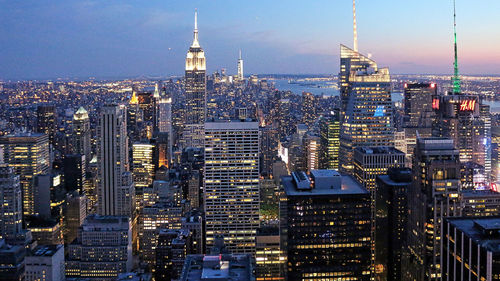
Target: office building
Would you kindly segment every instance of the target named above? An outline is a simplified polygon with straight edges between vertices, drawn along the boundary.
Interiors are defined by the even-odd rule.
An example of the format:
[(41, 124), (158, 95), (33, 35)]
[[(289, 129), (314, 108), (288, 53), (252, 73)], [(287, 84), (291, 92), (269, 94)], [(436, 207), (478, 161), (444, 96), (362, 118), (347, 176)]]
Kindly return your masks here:
[(87, 204), (88, 200), (85, 194), (79, 194), (76, 192), (71, 193), (73, 194), (68, 195), (66, 200), (67, 206), (65, 210), (64, 219), (64, 238), (65, 244), (69, 244), (77, 237), (78, 229), (82, 225), (84, 221), (87, 216)]
[(83, 192), (86, 179), (87, 167), (86, 162), (87, 164), (86, 156), (79, 154), (71, 154), (65, 156), (63, 162), (64, 181), (65, 185), (67, 191), (73, 191), (77, 190)]
[(25, 265), (24, 260), (26, 252), (25, 247), (20, 245), (12, 245), (6, 244), (4, 239), (0, 239), (0, 281), (24, 281), (25, 279), (24, 275), (25, 271)]
[(316, 120), (316, 105), (317, 103), (316, 98), (313, 93), (307, 92), (303, 92), (302, 95), (302, 123), (307, 124), (305, 125), (310, 129)]
[(10, 241), (14, 239), (22, 232), (22, 195), (19, 176), (14, 174), (14, 169), (5, 164), (1, 164), (0, 167), (0, 239), (5, 239), (6, 241)]
[(190, 47), (186, 57), (185, 70), (185, 82), (186, 104), (186, 112), (183, 135), (184, 147), (203, 147), (203, 132), (206, 115), (206, 62), (204, 52), (199, 43), (198, 37), (197, 16), (197, 12), (195, 12), (195, 21), (193, 42)]
[(107, 215), (132, 216), (135, 206), (134, 198), (135, 194), (134, 187), (131, 175), (129, 171), (128, 150), (128, 146), (125, 115), (125, 107), (114, 105), (108, 105), (101, 108), (98, 130), (98, 175), (97, 180), (98, 186), (97, 190), (98, 198), (98, 213), (101, 215)]
[(340, 118), (339, 111), (334, 111), (330, 114), (322, 117), (320, 121), (320, 135), (321, 151), (319, 156), (320, 161), (319, 162), (320, 169), (338, 170), (339, 166), (339, 157), (340, 135)]
[(354, 168), (353, 173), (356, 179), (368, 190), (372, 193), (372, 200), (375, 201), (376, 187), (376, 183), (375, 181), (377, 176), (386, 174), (389, 168), (401, 168), (405, 166), (405, 154), (393, 147), (357, 147), (354, 151)]
[(157, 122), (157, 128), (159, 133), (164, 133), (168, 134), (168, 145), (167, 149), (168, 151), (168, 155), (172, 155), (173, 138), (172, 123), (172, 98), (162, 97), (159, 101), (158, 105)]
[(444, 221), (443, 232), (441, 238), (443, 241), (442, 276), (442, 280), (452, 281), (459, 280), (500, 280), (500, 216), (493, 216), (491, 217), (484, 217), (468, 218), (464, 217), (454, 218), (449, 218)]
[(461, 163), (474, 162), (484, 167), (486, 159), (485, 134), (485, 121), (481, 113), (479, 96), (461, 94), (443, 95), (436, 98), (434, 109), (437, 113), (437, 117), (433, 127), (433, 136), (450, 138), (454, 140), (457, 148), (460, 152), (460, 159)]
[(306, 135), (304, 140), (305, 150), (306, 162), (306, 166), (307, 170), (314, 170), (319, 168), (319, 155), (321, 150), (320, 143), (320, 137), (315, 135)]
[(388, 68), (379, 68), (375, 61), (341, 44), (339, 84), (340, 84), (341, 108), (341, 126), (339, 158), (340, 162), (339, 170), (344, 173), (348, 173), (352, 174), (354, 169), (354, 149), (361, 146), (371, 147), (382, 146), (386, 147), (394, 145), (391, 91), (391, 81)]
[(55, 137), (57, 130), (57, 114), (56, 109), (54, 105), (41, 105), (37, 107), (37, 117), (36, 132), (47, 135), (49, 139), (49, 143), (55, 147)]
[(287, 266), (285, 280), (321, 280), (339, 278), (347, 280), (371, 280), (371, 230), (370, 193), (350, 176), (343, 176), (333, 170), (312, 170), (310, 179), (305, 172), (295, 172), (290, 176), (281, 177), (283, 196), (280, 201), (280, 229), (281, 245)]
[(78, 278), (88, 280), (115, 280), (120, 273), (130, 272), (132, 268), (132, 227), (129, 217), (119, 216), (107, 216), (91, 215), (86, 218), (84, 223), (79, 229), (77, 239), (72, 243), (68, 245), (68, 253), (66, 263), (66, 278)]
[(38, 245), (51, 245), (64, 244), (62, 227), (60, 221), (51, 218), (39, 217), (34, 216), (29, 218), (26, 223), (27, 224), (27, 228), (32, 234), (33, 241), (37, 241)]
[(158, 236), (158, 242), (155, 249), (156, 262), (154, 267), (155, 277), (158, 280), (178, 280), (181, 274), (187, 254), (191, 254), (191, 248), (192, 244), (190, 231), (185, 229), (181, 229), (179, 230), (160, 230)]
[(14, 135), (8, 135), (0, 137), (0, 146), (3, 150), (3, 156), (4, 162), (14, 169), (15, 174), (19, 175), (22, 189), (23, 199), (23, 215), (35, 215), (35, 197), (34, 178), (38, 175), (48, 173), (50, 169), (49, 146), (49, 140), (47, 135), (38, 133), (22, 133)]
[(88, 112), (82, 107), (80, 107), (73, 116), (73, 147), (74, 151), (73, 154), (77, 154), (84, 155), (87, 164), (92, 158), (91, 135), (90, 121), (89, 119)]
[(412, 182), (412, 171), (408, 168), (389, 168), (386, 175), (378, 175), (376, 181), (376, 220), (375, 251), (375, 273), (380, 280), (397, 281), (402, 280), (402, 271), (401, 262), (407, 233), (406, 229), (408, 212), (408, 191)]
[(253, 265), (252, 256), (249, 254), (219, 254), (215, 255), (188, 255), (185, 261), (179, 281), (192, 281), (215, 280), (230, 280), (228, 279), (237, 277), (239, 281), (250, 281), (255, 280), (255, 276), (253, 272)]
[(414, 180), (408, 194), (408, 202), (409, 214), (408, 218), (407, 243), (402, 265), (405, 269), (403, 276), (403, 280), (441, 280), (441, 241), (442, 227), (444, 218), (460, 215), (459, 195), (460, 191), (460, 168), (459, 151), (455, 149), (453, 140), (444, 138), (418, 138), (413, 165), (413, 176)]
[(40, 281), (65, 280), (65, 268), (64, 249), (64, 245), (41, 245), (33, 249), (25, 258), (25, 280), (34, 281)]
[(432, 106), (433, 100), (437, 95), (437, 83), (404, 83), (404, 118), (403, 127), (406, 128), (419, 128), (417, 129), (431, 128), (436, 117), (436, 114)]
[(148, 143), (134, 143), (132, 146), (132, 172), (136, 195), (136, 203), (135, 201), (136, 208), (141, 208), (142, 206), (144, 189), (148, 187), (153, 183), (155, 168), (154, 159), (155, 145)]
[(255, 239), (256, 231), (259, 226), (259, 126), (257, 122), (236, 122), (213, 122), (205, 123), (205, 140), (204, 193), (206, 228), (206, 241), (208, 249), (213, 246), (215, 236), (223, 235), (228, 249), (234, 253), (255, 253)]
[(460, 216), (467, 217), (500, 216), (500, 192), (493, 190), (487, 189), (485, 190), (462, 190), (459, 196), (460, 202)]
[(256, 240), (256, 252), (255, 256), (256, 264), (256, 280), (285, 280), (284, 276), (285, 258), (280, 248), (280, 243), (279, 228), (271, 227), (266, 227), (258, 229)]

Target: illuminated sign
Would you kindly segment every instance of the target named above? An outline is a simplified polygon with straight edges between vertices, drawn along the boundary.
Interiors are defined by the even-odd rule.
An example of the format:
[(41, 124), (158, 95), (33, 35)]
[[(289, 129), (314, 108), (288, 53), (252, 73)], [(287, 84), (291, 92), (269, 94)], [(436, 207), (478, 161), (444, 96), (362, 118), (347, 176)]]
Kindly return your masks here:
[(470, 111), (474, 110), (475, 106), (476, 100), (463, 100), (465, 101), (461, 101), (460, 107), (460, 111)]
[(438, 110), (439, 108), (439, 99), (433, 99), (432, 106), (432, 108)]
[(500, 189), (499, 188), (496, 184), (497, 183), (491, 183), (491, 190), (495, 192), (500, 193)]
[(384, 106), (377, 106), (377, 107), (375, 111), (373, 116), (376, 117), (383, 117), (385, 112), (384, 108), (385, 110)]

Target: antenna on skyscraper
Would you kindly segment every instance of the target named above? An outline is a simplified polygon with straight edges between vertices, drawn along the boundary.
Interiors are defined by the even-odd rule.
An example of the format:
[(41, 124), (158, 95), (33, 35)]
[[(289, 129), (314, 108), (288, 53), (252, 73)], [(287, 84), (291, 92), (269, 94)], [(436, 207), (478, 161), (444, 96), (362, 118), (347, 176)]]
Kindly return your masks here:
[(460, 93), (461, 91), (460, 79), (459, 75), (458, 62), (457, 41), (456, 26), (456, 5), (455, 0), (453, 0), (453, 6), (454, 26), (454, 75), (452, 79), (453, 87), (453, 93), (456, 94)]
[(358, 48), (357, 31), (356, 15), (355, 0), (353, 0), (353, 31), (354, 47), (353, 45), (354, 51), (358, 52)]

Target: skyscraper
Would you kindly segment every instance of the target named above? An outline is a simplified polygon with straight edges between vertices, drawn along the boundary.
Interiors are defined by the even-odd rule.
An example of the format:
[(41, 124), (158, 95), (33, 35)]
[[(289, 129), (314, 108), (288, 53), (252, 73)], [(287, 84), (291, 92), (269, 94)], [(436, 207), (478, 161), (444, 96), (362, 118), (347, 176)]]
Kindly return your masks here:
[(23, 215), (35, 215), (35, 196), (34, 179), (37, 175), (46, 174), (50, 171), (49, 146), (48, 135), (37, 133), (23, 133), (15, 135), (9, 135), (0, 137), (0, 145), (3, 149), (4, 162), (9, 164), (9, 166), (14, 168), (15, 174), (19, 175), (22, 189), (23, 199)]
[(85, 155), (86, 164), (91, 161), (91, 137), (90, 122), (89, 118), (88, 113), (82, 106), (76, 112), (73, 117), (73, 135), (74, 145), (73, 143), (74, 150), (74, 154)]
[(500, 241), (499, 237), (500, 227), (500, 216), (494, 216), (492, 217), (470, 218), (463, 217), (457, 218), (449, 218), (444, 222), (442, 238), (443, 242), (443, 263), (442, 268), (443, 276), (443, 280), (451, 281), (466, 280), (500, 280)]
[(444, 137), (453, 139), (456, 146), (460, 153), (460, 159), (461, 163), (474, 162), (484, 167), (488, 166), (488, 170), (491, 171), (490, 161), (491, 157), (491, 151), (486, 146), (490, 140), (486, 138), (489, 133), (487, 126), (489, 122), (489, 108), (482, 106), (480, 96), (473, 94), (467, 94), (462, 92), (458, 67), (458, 63), (455, 4), (454, 7), (454, 74), (452, 78), (452, 91), (446, 95), (437, 96), (433, 101), (433, 108), (436, 112), (438, 117), (433, 126), (433, 136), (440, 137)]
[(347, 280), (370, 280), (371, 276), (370, 199), (370, 193), (350, 176), (343, 176), (332, 170), (312, 170), (310, 179), (305, 172), (295, 172), (290, 176), (280, 177), (283, 188), (283, 196), (280, 200), (280, 233), (282, 250), (286, 258), (287, 267), (285, 280), (333, 280), (340, 278)]
[(77, 239), (72, 243), (68, 245), (68, 256), (66, 262), (66, 277), (73, 278), (91, 280), (115, 280), (119, 273), (129, 272), (132, 268), (132, 230), (130, 218), (117, 216), (107, 216), (89, 215), (79, 230)]
[[(173, 143), (172, 116), (172, 98), (168, 97), (161, 97), (158, 104), (157, 121), (157, 126), (158, 132), (164, 134), (168, 134), (166, 152), (168, 157), (167, 161), (170, 162), (171, 160)], [(167, 163), (166, 167), (170, 166)]]
[(243, 81), (244, 79), (243, 65), (243, 61), (241, 52), (241, 48), (239, 51), (239, 56), (237, 68), (238, 74), (237, 72), (237, 77), (239, 81)]
[(207, 248), (212, 248), (216, 235), (223, 235), (228, 249), (234, 253), (254, 253), (256, 232), (259, 225), (259, 127), (258, 122), (236, 122), (213, 122), (205, 123), (205, 161), (204, 194), (206, 226), (206, 238)]
[(14, 174), (14, 169), (5, 164), (1, 164), (0, 167), (0, 239), (4, 239), (8, 241), (16, 238), (17, 235), (21, 233), (22, 225), (22, 196), (21, 187), (19, 179), (19, 176)]
[(381, 280), (396, 281), (401, 280), (402, 274), (402, 270), (401, 263), (407, 232), (408, 202), (408, 191), (412, 182), (412, 171), (408, 168), (389, 168), (387, 175), (378, 175), (376, 181), (377, 185), (376, 198), (376, 231), (375, 240), (376, 274)]
[(459, 202), (460, 184), (460, 170), (459, 151), (454, 148), (453, 140), (444, 138), (418, 138), (415, 150), (413, 176), (414, 180), (408, 194), (408, 202), (409, 214), (408, 218), (407, 245), (403, 259), (403, 280), (441, 280), (441, 238), (443, 221), (445, 217), (456, 216), (460, 214)]
[(308, 126), (309, 129), (313, 125), (316, 120), (316, 98), (313, 93), (307, 92), (303, 92), (302, 95), (302, 122)]
[(129, 170), (127, 133), (126, 128), (126, 111), (124, 106), (112, 105), (107, 105), (101, 108), (98, 130), (98, 161), (99, 165), (98, 170), (98, 213), (102, 215), (119, 215), (131, 217), (134, 207), (134, 187), (131, 174)]
[(185, 80), (186, 106), (186, 112), (183, 135), (184, 146), (203, 147), (203, 127), (206, 116), (206, 67), (205, 54), (198, 41), (197, 12), (195, 12), (195, 17), (194, 36), (193, 41), (187, 53), (185, 67)]
[(50, 144), (54, 146), (55, 144), (55, 136), (57, 129), (57, 125), (56, 121), (57, 117), (56, 109), (54, 105), (41, 105), (37, 107), (37, 123), (36, 132), (41, 133), (48, 135)]
[(340, 135), (340, 118), (339, 111), (337, 110), (330, 114), (322, 117), (320, 121), (320, 137), (321, 149), (319, 157), (320, 161), (319, 162), (320, 169), (339, 170), (339, 157)]
[(391, 89), (391, 82), (388, 68), (379, 68), (375, 61), (364, 55), (341, 44), (341, 55), (339, 81), (342, 107), (341, 108), (341, 123), (340, 146), (339, 154), (340, 160), (340, 164), (339, 168), (341, 172), (352, 173), (353, 167), (353, 155), (355, 147), (364, 146), (374, 147), (379, 146), (393, 146), (394, 141), (393, 132)]

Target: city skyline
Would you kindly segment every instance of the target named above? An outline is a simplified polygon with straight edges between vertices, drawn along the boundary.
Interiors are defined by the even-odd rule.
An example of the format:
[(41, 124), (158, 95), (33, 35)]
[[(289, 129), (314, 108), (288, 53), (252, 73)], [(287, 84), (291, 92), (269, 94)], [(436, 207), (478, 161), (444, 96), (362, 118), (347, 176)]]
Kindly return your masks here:
[[(192, 16), (196, 7), (199, 11), (199, 35), (209, 58), (207, 68), (209, 73), (225, 67), (229, 73), (236, 73), (238, 53), (241, 48), (247, 74), (279, 73), (288, 74), (338, 74), (339, 42), (352, 47), (352, 1), (318, 1), (311, 3), (277, 1), (272, 3), (257, 2), (243, 3), (198, 1), (183, 3), (176, 0), (165, 4), (155, 0), (140, 4), (127, 1), (99, 3), (91, 1), (45, 2), (24, 1), (20, 3), (1, 1), (4, 8), (1, 12), (0, 42), (5, 48), (1, 55), (0, 80), (19, 79), (47, 79), (64, 78), (161, 76), (182, 75), (181, 70), (193, 26)], [(392, 73), (424, 73), (451, 74), (453, 69), (452, 20), (452, 1), (408, 3), (387, 0), (387, 5), (358, 0), (357, 11), (359, 50), (364, 54), (372, 54), (381, 66), (389, 66)], [(457, 2), (459, 58), (461, 74), (500, 74), (500, 53), (495, 48), (499, 31), (494, 28), (500, 21), (493, 13), (500, 3), (485, 0), (479, 3)], [(269, 59), (261, 60), (262, 55)]]

